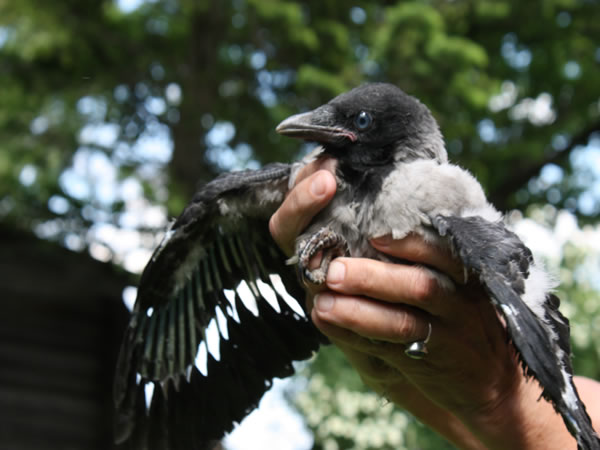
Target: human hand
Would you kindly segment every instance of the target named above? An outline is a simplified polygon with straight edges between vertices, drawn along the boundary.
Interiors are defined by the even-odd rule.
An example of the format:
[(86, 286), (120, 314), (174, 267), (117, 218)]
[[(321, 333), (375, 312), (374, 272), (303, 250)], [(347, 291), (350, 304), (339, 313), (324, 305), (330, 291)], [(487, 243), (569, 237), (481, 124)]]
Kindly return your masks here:
[(278, 210), (272, 216), (269, 223), (270, 233), (281, 249), (289, 256), (293, 255), (295, 239), (307, 226), (311, 220), (333, 197), (336, 191), (335, 166), (335, 160), (328, 158), (316, 160), (302, 168), (296, 177), (296, 185), (288, 194), (285, 200)]
[[(411, 236), (401, 241), (381, 239), (373, 242), (374, 247), (383, 252), (421, 265), (409, 266), (357, 258), (338, 258), (330, 265), (325, 291), (317, 295), (312, 317), (314, 324), (343, 351), (366, 383), (395, 403), (405, 408), (462, 448), (574, 448), (575, 444), (561, 420), (546, 401), (538, 401), (541, 391), (536, 382), (526, 382), (504, 329), (488, 299), (475, 281), (464, 284), (462, 267), (446, 252), (427, 244), (419, 237)], [(295, 238), (335, 194), (335, 178), (317, 161), (304, 169), (296, 186), (271, 220), (270, 229), (274, 239), (290, 255)], [(424, 339), (427, 335), (431, 323), (432, 335), (428, 344), (429, 354), (422, 360), (409, 359), (404, 353), (406, 343)], [(455, 290), (447, 291), (423, 266), (430, 267), (454, 280)]]
[[(313, 323), (344, 352), (366, 384), (396, 404), (408, 410), (461, 448), (527, 448), (564, 449), (576, 446), (561, 420), (546, 401), (537, 402), (542, 391), (534, 381), (526, 382), (521, 369), (496, 313), (480, 287), (474, 282), (462, 285), (462, 269), (448, 253), (432, 246), (414, 235), (400, 241), (373, 242), (374, 246), (385, 253), (444, 271), (455, 281), (456, 288), (449, 293), (421, 266), (409, 266), (357, 258), (339, 258), (331, 264), (327, 281), (329, 290), (318, 295), (312, 313)], [(433, 330), (428, 344), (429, 354), (419, 361), (404, 355), (406, 344), (427, 337), (429, 323)]]

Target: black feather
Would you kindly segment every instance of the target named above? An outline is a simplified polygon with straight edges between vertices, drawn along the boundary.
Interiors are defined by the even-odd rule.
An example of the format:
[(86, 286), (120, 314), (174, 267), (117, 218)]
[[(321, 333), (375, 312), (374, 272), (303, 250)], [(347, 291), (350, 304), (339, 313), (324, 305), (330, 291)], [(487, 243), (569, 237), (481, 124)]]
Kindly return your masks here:
[[(256, 289), (257, 279), (271, 285), (269, 274), (278, 272), (292, 293), (302, 300), (303, 291), (294, 274), (294, 269), (284, 265), (286, 257), (271, 239), (268, 230), (268, 220), (283, 199), (287, 187), (290, 165), (274, 164), (257, 171), (245, 171), (223, 174), (200, 190), (172, 227), (142, 274), (135, 309), (124, 339), (116, 374), (114, 399), (117, 407), (116, 442), (128, 441), (134, 448), (197, 449), (209, 448), (254, 408), (275, 377), (286, 377), (294, 372), (292, 361), (306, 359), (325, 341), (306, 317), (293, 314), (282, 298), (278, 296), (282, 314), (277, 314)], [(223, 313), (228, 341), (221, 336), (219, 347), (221, 362), (207, 354), (207, 376), (202, 375), (194, 366), (199, 344), (205, 340), (207, 326), (216, 319), (218, 309)], [(233, 307), (224, 294), (224, 289), (235, 291), (243, 280), (250, 286), (260, 311), (268, 318), (254, 316), (242, 303), (237, 292)], [(151, 406), (147, 411), (145, 391), (146, 383), (155, 383)], [(234, 308), (239, 322), (234, 320)]]

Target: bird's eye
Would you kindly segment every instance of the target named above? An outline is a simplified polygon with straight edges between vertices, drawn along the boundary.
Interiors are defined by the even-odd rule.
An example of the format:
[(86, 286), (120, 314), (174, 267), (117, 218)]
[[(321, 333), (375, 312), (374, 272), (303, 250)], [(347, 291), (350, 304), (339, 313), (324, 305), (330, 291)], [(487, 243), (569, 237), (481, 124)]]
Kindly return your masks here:
[(354, 122), (355, 122), (356, 127), (360, 130), (364, 130), (368, 128), (371, 124), (372, 123), (372, 119), (370, 114), (364, 111), (361, 111), (356, 117)]

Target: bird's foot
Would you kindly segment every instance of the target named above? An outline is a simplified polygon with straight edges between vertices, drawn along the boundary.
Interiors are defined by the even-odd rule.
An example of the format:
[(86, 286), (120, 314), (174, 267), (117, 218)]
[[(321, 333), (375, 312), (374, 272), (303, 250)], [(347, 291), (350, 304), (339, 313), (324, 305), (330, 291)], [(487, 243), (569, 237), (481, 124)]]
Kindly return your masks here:
[[(298, 265), (301, 276), (304, 283), (310, 283), (319, 285), (325, 283), (328, 268), (330, 263), (335, 257), (347, 255), (348, 253), (346, 240), (343, 236), (334, 232), (328, 228), (324, 227), (314, 234), (307, 240), (300, 242), (298, 246)], [(317, 269), (311, 269), (310, 264), (313, 257), (320, 252), (322, 252), (321, 260)]]

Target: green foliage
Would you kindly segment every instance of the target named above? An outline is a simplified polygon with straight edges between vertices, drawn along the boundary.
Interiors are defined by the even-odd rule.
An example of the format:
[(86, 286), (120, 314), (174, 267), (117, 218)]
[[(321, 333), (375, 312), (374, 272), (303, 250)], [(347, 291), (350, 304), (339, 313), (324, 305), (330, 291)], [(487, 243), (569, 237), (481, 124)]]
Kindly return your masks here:
[(454, 448), (449, 443), (422, 425), (412, 416), (375, 393), (366, 389), (359, 377), (336, 347), (330, 346), (320, 350), (314, 361), (299, 375), (306, 378), (307, 387), (293, 397), (294, 404), (301, 412), (314, 435), (314, 450), (358, 450), (369, 449), (398, 450), (419, 448), (425, 450), (440, 450)]
[[(596, 273), (598, 266), (597, 255), (590, 255), (589, 247), (568, 243), (564, 249), (564, 255), (563, 266), (560, 272), (561, 284), (558, 293), (559, 297), (563, 299), (563, 307), (571, 321), (572, 344), (575, 355), (573, 362), (576, 373), (595, 379), (600, 379), (600, 349), (597, 345), (600, 341), (600, 305), (598, 301), (600, 295), (598, 286), (593, 286), (592, 281), (581, 275), (581, 269), (586, 261), (588, 266), (591, 258), (595, 263), (590, 269)], [(595, 278), (597, 283), (597, 274), (593, 274)]]
[[(106, 148), (87, 141), (84, 145), (105, 153), (116, 166), (121, 180), (131, 176), (143, 183), (151, 201), (161, 203), (166, 189), (170, 192), (168, 208), (176, 214), (199, 179), (206, 180), (225, 167), (214, 160), (223, 148), (206, 143), (207, 134), (216, 123), (234, 123), (234, 134), (222, 147), (237, 153), (250, 148), (253, 156), (241, 160), (265, 162), (293, 158), (298, 146), (273, 134), (274, 125), (288, 114), (320, 104), (332, 96), (366, 80), (390, 80), (419, 97), (432, 108), (442, 127), (453, 157), (480, 177), (498, 206), (524, 206), (543, 197), (547, 192), (529, 192), (526, 185), (548, 161), (564, 167), (567, 180), (570, 167), (567, 153), (577, 144), (584, 144), (597, 126), (598, 68), (594, 22), (597, 12), (589, 2), (530, 2), (504, 1), (482, 2), (412, 1), (383, 4), (360, 3), (351, 7), (335, 1), (185, 1), (167, 0), (148, 2), (126, 14), (111, 0), (68, 1), (41, 7), (34, 1), (0, 2), (1, 58), (0, 134), (4, 156), (1, 160), (3, 203), (0, 213), (3, 218), (27, 228), (56, 216), (45, 205), (53, 194), (69, 200), (69, 220), (84, 233), (90, 223), (76, 205), (94, 198), (76, 199), (56, 177), (71, 164), (71, 156), (84, 144), (77, 133), (87, 124), (112, 124), (118, 129), (116, 139)], [(161, 183), (140, 173), (148, 162), (132, 156), (131, 146), (158, 127), (163, 124), (175, 147), (168, 169), (170, 176)], [(533, 101), (544, 93), (549, 94), (551, 113), (547, 121), (532, 121), (526, 106), (515, 112), (516, 105)], [(584, 187), (571, 185), (552, 200), (577, 212), (577, 197)], [(492, 109), (489, 100), (507, 83), (515, 88), (513, 98)], [(23, 186), (18, 177), (25, 166), (37, 170), (35, 185)], [(80, 111), (82, 97), (99, 101), (93, 117)], [(121, 219), (113, 201), (100, 208), (113, 224)], [(482, 138), (477, 127), (484, 118), (492, 127), (494, 136)], [(176, 102), (167, 101), (168, 86), (177, 87), (182, 94)], [(149, 101), (166, 101), (166, 108), (149, 109)], [(555, 150), (557, 136), (565, 141), (566, 151)], [(540, 17), (526, 27), (517, 27), (527, 17)], [(127, 158), (115, 158), (115, 149), (122, 143), (122, 152)], [(158, 170), (166, 167), (166, 160), (152, 161)]]
[[(568, 316), (571, 322), (572, 345), (575, 356), (573, 360), (574, 368), (577, 374), (595, 379), (600, 379), (600, 349), (598, 345), (600, 341), (600, 305), (598, 301), (600, 294), (597, 275), (598, 263), (598, 255), (591, 252), (586, 242), (568, 242), (563, 249), (563, 258), (560, 272), (560, 285), (557, 294), (563, 300), (562, 307), (563, 312)], [(598, 238), (598, 227), (594, 233), (589, 233)], [(589, 228), (583, 232), (590, 232)], [(588, 271), (587, 275), (583, 272)]]

